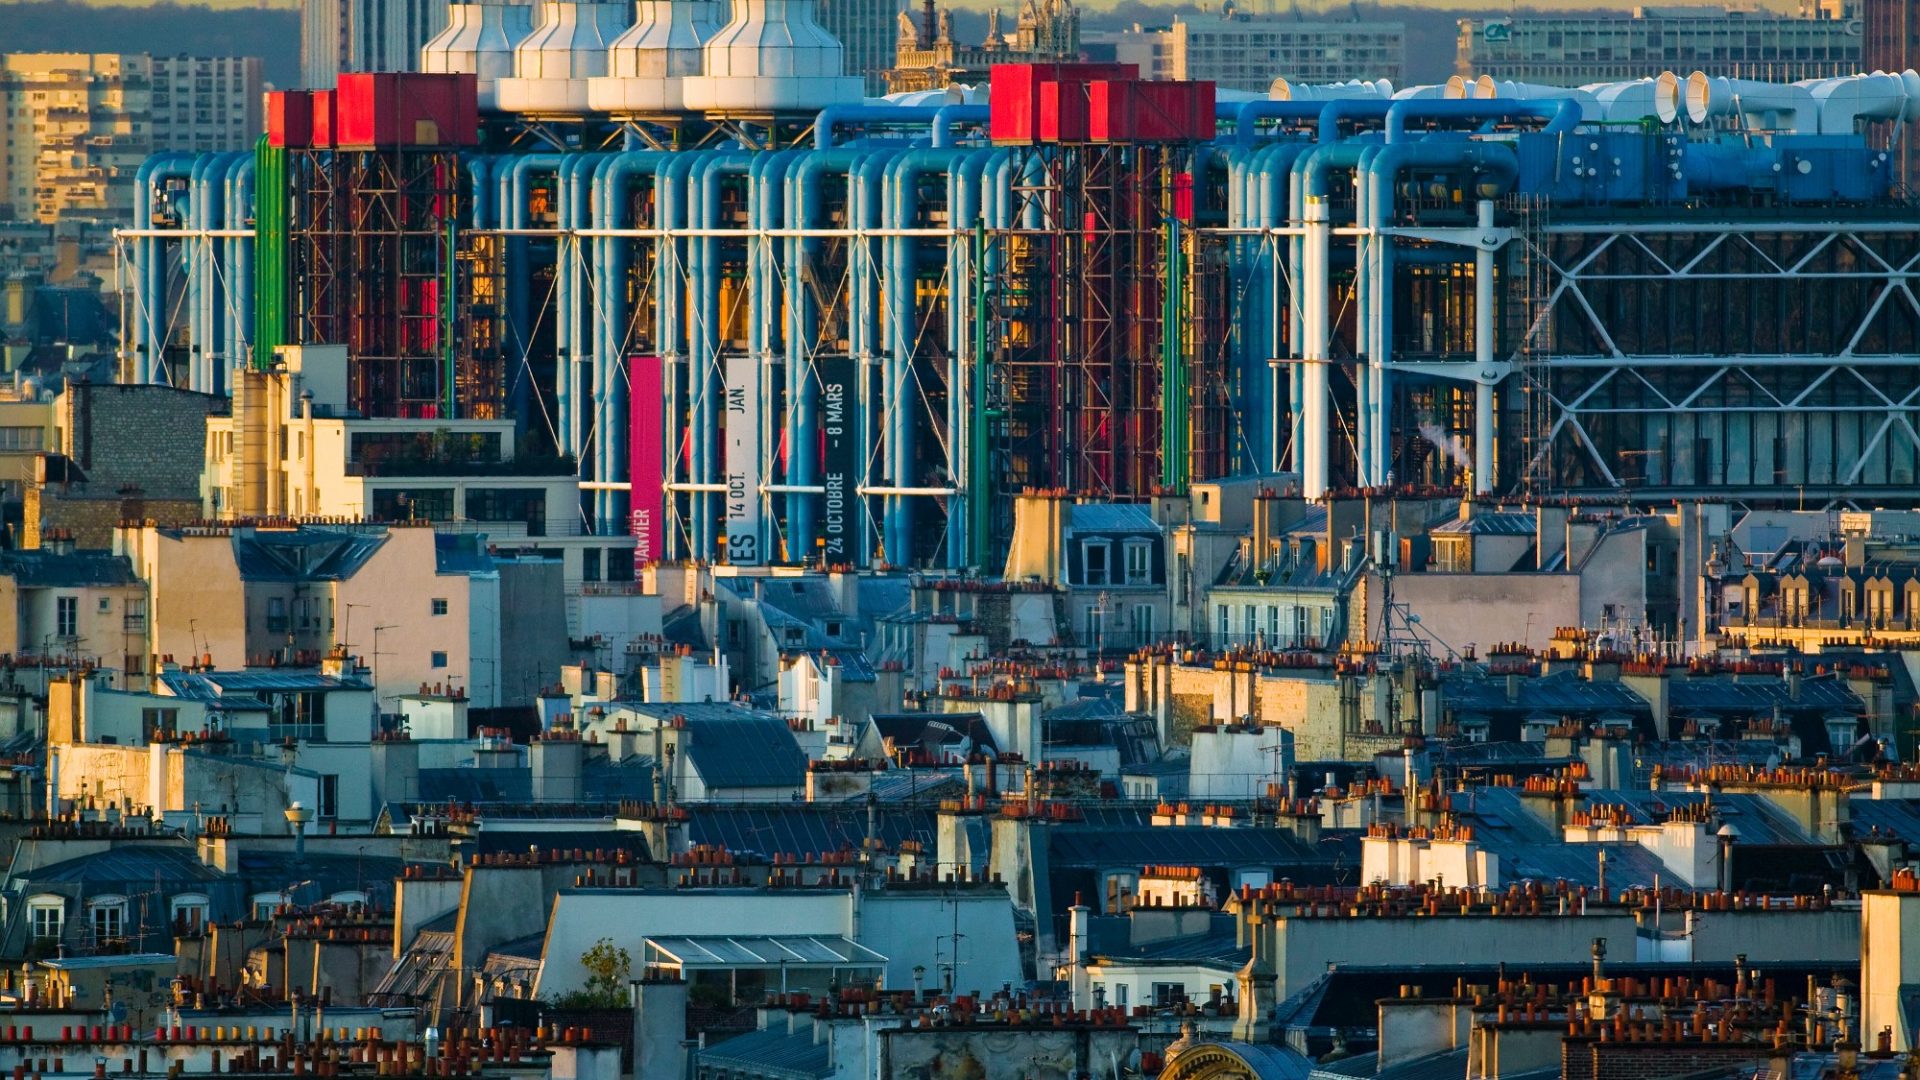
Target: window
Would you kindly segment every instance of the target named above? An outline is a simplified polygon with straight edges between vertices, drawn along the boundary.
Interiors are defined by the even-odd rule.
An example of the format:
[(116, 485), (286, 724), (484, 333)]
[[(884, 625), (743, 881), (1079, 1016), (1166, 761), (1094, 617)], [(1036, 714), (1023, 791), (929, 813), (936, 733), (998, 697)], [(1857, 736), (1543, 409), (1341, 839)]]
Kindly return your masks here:
[(103, 596), (98, 598), (97, 609), (100, 614), (110, 614), (112, 610), (112, 598), (108, 596)]
[(270, 597), (268, 601), (267, 618), (267, 632), (277, 634), (286, 632), (288, 628), (285, 599), (281, 597)]
[(323, 774), (319, 776), (319, 785), (317, 816), (323, 819), (337, 818), (338, 788), (339, 777), (334, 774)]
[(324, 705), (325, 695), (316, 693), (298, 692), (273, 696), (271, 701), (268, 722), (268, 738), (279, 743), (288, 739), (315, 741), (325, 741)]
[(1267, 637), (1269, 645), (1276, 645), (1281, 643), (1280, 628), (1280, 609), (1276, 606), (1270, 605), (1266, 608), (1267, 622)]
[(90, 901), (88, 905), (91, 927), (96, 945), (124, 939), (127, 904), (124, 896), (102, 896)]
[(257, 920), (270, 919), (279, 907), (290, 902), (290, 897), (283, 893), (273, 892), (255, 893), (251, 901), (252, 917)]
[(56, 896), (38, 895), (28, 899), (28, 906), (32, 936), (37, 942), (58, 940), (61, 936), (64, 924), (65, 900)]
[(1083, 568), (1083, 584), (1094, 585), (1104, 585), (1109, 583), (1109, 544), (1104, 541), (1087, 541), (1082, 544)]
[(1217, 646), (1224, 647), (1230, 639), (1230, 620), (1231, 610), (1227, 605), (1223, 604), (1218, 607), (1218, 627), (1220, 640)]
[(430, 666), (435, 669), (445, 669), (448, 665), (448, 654), (443, 651), (434, 651), (430, 653)]
[(431, 616), (444, 616), (448, 614), (449, 608), (448, 600), (445, 598), (432, 598), (430, 605)]
[(178, 709), (174, 707), (163, 708), (142, 708), (142, 729), (145, 740), (151, 742), (157, 732), (170, 732), (176, 729), (178, 718)]
[(633, 548), (610, 548), (606, 550), (605, 565), (605, 579), (610, 582), (631, 582), (635, 580), (634, 561), (635, 554)]
[(176, 930), (191, 933), (196, 932), (206, 925), (210, 900), (205, 894), (188, 893), (175, 896), (171, 902), (171, 920)]
[(1130, 585), (1143, 585), (1151, 583), (1151, 547), (1146, 541), (1128, 541), (1125, 545), (1125, 584)]
[(61, 596), (56, 598), (56, 635), (65, 638), (77, 637), (77, 618), (78, 598), (73, 596)]
[(1085, 638), (1082, 644), (1091, 647), (1104, 647), (1104, 634), (1105, 612), (1103, 608), (1096, 604), (1085, 609)]
[(368, 902), (368, 895), (365, 891), (353, 890), (332, 893), (328, 898), (329, 903), (347, 906), (365, 906)]
[(582, 580), (586, 582), (597, 582), (601, 580), (601, 550), (596, 548), (589, 548), (582, 551)]
[(1132, 645), (1138, 646), (1152, 643), (1154, 639), (1154, 610), (1151, 604), (1137, 604), (1131, 610), (1129, 620), (1129, 630), (1133, 639)]

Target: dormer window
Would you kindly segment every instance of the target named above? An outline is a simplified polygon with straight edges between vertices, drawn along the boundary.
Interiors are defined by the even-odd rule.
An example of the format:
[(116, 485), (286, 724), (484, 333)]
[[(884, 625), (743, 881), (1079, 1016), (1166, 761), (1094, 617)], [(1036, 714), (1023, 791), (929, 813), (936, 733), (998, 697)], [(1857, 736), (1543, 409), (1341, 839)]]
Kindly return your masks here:
[(1109, 572), (1110, 545), (1106, 540), (1099, 541), (1084, 541), (1082, 545), (1083, 571), (1082, 583), (1088, 585), (1109, 585)]
[(1129, 540), (1124, 544), (1125, 572), (1125, 585), (1145, 585), (1151, 583), (1151, 546), (1146, 540)]

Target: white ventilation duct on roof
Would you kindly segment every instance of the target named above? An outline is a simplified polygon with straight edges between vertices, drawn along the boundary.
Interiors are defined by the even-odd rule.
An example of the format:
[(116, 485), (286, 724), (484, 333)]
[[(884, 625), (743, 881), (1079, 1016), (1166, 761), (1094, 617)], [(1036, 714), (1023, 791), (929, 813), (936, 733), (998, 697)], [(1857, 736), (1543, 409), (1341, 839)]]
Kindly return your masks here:
[(541, 4), (543, 22), (516, 47), (514, 78), (499, 80), (497, 105), (504, 111), (543, 114), (577, 114), (588, 110), (588, 79), (606, 75), (609, 46), (627, 26), (631, 13), (626, 4), (560, 2), (550, 0)]
[(1686, 78), (1685, 107), (1690, 122), (1701, 124), (1713, 118), (1740, 114), (1751, 129), (1814, 134), (1819, 128), (1818, 109), (1810, 92), (1803, 86), (1713, 77), (1697, 71)]
[(1395, 91), (1391, 96), (1395, 100), (1414, 99), (1431, 99), (1448, 97), (1448, 86), (1445, 82), (1438, 84), (1429, 84), (1409, 87)]
[(732, 20), (705, 44), (705, 75), (687, 80), (684, 91), (687, 108), (714, 111), (811, 111), (835, 104), (860, 102), (863, 98), (863, 79), (844, 75), (843, 47), (816, 19), (814, 0), (735, 0)]
[(431, 73), (470, 73), (477, 77), (479, 106), (485, 110), (495, 106), (496, 81), (514, 75), (514, 49), (532, 30), (533, 7), (523, 4), (454, 4), (449, 7), (449, 26), (422, 47), (420, 71)]
[(1673, 72), (1663, 72), (1657, 77), (1617, 82), (1589, 84), (1581, 89), (1593, 96), (1600, 108), (1603, 119), (1613, 122), (1629, 122), (1652, 118), (1663, 124), (1674, 123), (1679, 115), (1683, 97), (1680, 79)]
[(1358, 80), (1321, 84), (1309, 84), (1293, 83), (1283, 77), (1273, 80), (1267, 97), (1272, 100), (1293, 101), (1318, 101), (1342, 99), (1386, 99), (1394, 96), (1394, 87), (1389, 79)]
[[(1920, 119), (1920, 97), (1910, 98), (1908, 84), (1901, 76), (1880, 72), (1836, 78), (1805, 81), (1795, 84), (1808, 90), (1818, 107), (1820, 134), (1854, 134), (1857, 120), (1887, 120)], [(1920, 87), (1920, 76), (1915, 76), (1915, 85)]]
[(705, 43), (719, 31), (723, 13), (719, 0), (637, 0), (634, 24), (609, 46), (608, 74), (588, 81), (588, 101), (593, 110), (614, 113), (678, 112), (685, 109), (684, 82), (703, 73)]
[(1575, 99), (1581, 104), (1583, 121), (1596, 121), (1602, 119), (1604, 114), (1594, 94), (1585, 89), (1572, 89), (1548, 85), (1499, 80), (1483, 75), (1470, 84), (1473, 91), (1459, 96), (1480, 99), (1530, 100), (1548, 100)]

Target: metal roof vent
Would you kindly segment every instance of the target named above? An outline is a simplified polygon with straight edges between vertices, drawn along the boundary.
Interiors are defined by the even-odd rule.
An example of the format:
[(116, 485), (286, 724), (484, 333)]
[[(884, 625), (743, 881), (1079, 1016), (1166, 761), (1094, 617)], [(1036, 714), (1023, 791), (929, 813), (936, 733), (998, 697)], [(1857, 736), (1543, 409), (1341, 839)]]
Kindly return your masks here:
[(421, 71), (431, 73), (471, 73), (477, 76), (479, 106), (485, 110), (495, 107), (495, 81), (514, 75), (514, 48), (532, 32), (533, 7), (525, 4), (454, 4), (449, 6), (449, 23), (445, 29), (421, 48)]
[(634, 24), (610, 45), (608, 75), (589, 80), (589, 102), (593, 110), (614, 113), (678, 112), (685, 109), (684, 80), (702, 75), (704, 67), (704, 46), (720, 29), (723, 12), (719, 0), (637, 0)]
[(498, 83), (498, 107), (505, 111), (541, 114), (577, 114), (588, 110), (588, 80), (606, 74), (609, 46), (627, 27), (631, 12), (626, 4), (554, 2), (542, 2), (543, 22), (516, 48), (514, 77)]
[(805, 111), (863, 99), (864, 80), (844, 75), (843, 45), (817, 22), (815, 0), (735, 0), (732, 20), (705, 45), (705, 75), (685, 81), (685, 97), (687, 108), (715, 111)]

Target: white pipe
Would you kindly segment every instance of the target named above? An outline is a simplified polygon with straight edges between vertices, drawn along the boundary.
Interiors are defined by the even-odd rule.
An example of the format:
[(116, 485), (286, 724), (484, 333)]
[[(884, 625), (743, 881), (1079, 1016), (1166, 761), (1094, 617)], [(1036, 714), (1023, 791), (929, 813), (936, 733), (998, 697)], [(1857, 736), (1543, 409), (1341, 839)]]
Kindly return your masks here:
[(1673, 123), (1678, 117), (1683, 95), (1681, 81), (1672, 71), (1664, 71), (1658, 77), (1587, 85), (1580, 89), (1591, 95), (1600, 108), (1602, 118), (1611, 122), (1628, 122), (1653, 117), (1663, 124)]
[(1395, 90), (1391, 81), (1386, 79), (1370, 80), (1353, 80), (1342, 82), (1318, 84), (1294, 83), (1281, 76), (1273, 80), (1268, 95), (1270, 100), (1311, 101), (1346, 99), (1387, 99), (1394, 96)]
[(1899, 76), (1883, 73), (1875, 73), (1828, 79), (1803, 81), (1794, 85), (1805, 88), (1817, 104), (1820, 134), (1854, 134), (1857, 119), (1900, 120), (1914, 117), (1920, 110), (1920, 101), (1910, 101), (1904, 80)]
[[(1473, 487), (1476, 494), (1492, 493), (1495, 484), (1494, 467), (1495, 415), (1494, 403), (1495, 383), (1490, 377), (1495, 353), (1494, 330), (1493, 250), (1482, 244), (1475, 251), (1475, 316), (1474, 325), (1475, 357), (1478, 377), (1475, 386), (1475, 423), (1473, 447)], [(1494, 206), (1492, 201), (1482, 199), (1477, 204), (1477, 223), (1483, 234), (1494, 227)]]
[(1819, 126), (1818, 110), (1809, 91), (1801, 86), (1712, 77), (1696, 70), (1686, 80), (1686, 111), (1692, 123), (1701, 124), (1712, 118), (1740, 113), (1745, 117), (1749, 126), (1761, 130), (1787, 130), (1801, 134), (1816, 133)]
[(1483, 74), (1471, 84), (1472, 90), (1461, 95), (1470, 98), (1524, 100), (1557, 100), (1571, 98), (1579, 101), (1582, 108), (1582, 120), (1595, 121), (1603, 118), (1602, 110), (1594, 95), (1584, 88), (1572, 89), (1554, 86), (1494, 79)]
[(1394, 99), (1416, 99), (1439, 98), (1447, 97), (1447, 84), (1429, 84), (1410, 87), (1396, 91), (1390, 96)]
[(1308, 197), (1304, 211), (1307, 228), (1302, 273), (1304, 277), (1302, 419), (1300, 457), (1304, 497), (1311, 501), (1324, 496), (1329, 485), (1329, 432), (1327, 402), (1329, 383), (1327, 349), (1328, 345), (1330, 234), (1328, 207), (1325, 198)]

